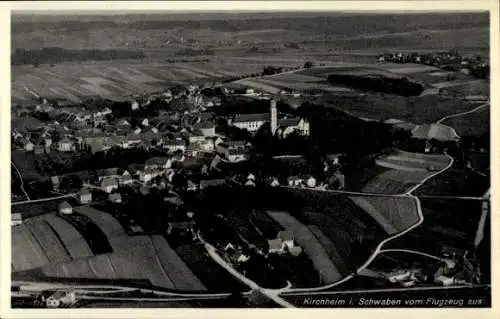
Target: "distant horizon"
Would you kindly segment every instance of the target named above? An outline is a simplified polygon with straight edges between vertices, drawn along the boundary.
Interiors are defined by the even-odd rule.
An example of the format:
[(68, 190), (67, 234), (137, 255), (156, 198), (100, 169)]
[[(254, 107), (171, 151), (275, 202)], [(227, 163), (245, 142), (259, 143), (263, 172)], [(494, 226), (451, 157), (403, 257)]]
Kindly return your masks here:
[(401, 11), (397, 10), (390, 10), (385, 11), (377, 10), (324, 10), (320, 11), (314, 10), (298, 10), (294, 9), (282, 10), (247, 10), (243, 9), (239, 10), (230, 9), (216, 10), (210, 10), (198, 9), (188, 10), (166, 9), (150, 11), (140, 10), (121, 10), (117, 11), (112, 9), (94, 10), (81, 10), (72, 9), (68, 10), (12, 10), (10, 15), (44, 15), (49, 16), (72, 15), (96, 15), (94, 16), (108, 15), (112, 16), (117, 15), (141, 15), (145, 14), (156, 15), (181, 14), (203, 13), (216, 14), (229, 14), (227, 15), (239, 14), (280, 13), (315, 14), (402, 14), (442, 14), (465, 13), (485, 13), (490, 12), (487, 10), (405, 10)]

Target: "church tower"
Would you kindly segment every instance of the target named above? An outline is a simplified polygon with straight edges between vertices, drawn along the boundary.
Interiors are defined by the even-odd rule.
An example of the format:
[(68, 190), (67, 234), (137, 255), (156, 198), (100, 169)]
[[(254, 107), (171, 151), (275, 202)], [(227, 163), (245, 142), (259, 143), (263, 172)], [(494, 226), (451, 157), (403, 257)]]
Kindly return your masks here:
[(271, 132), (273, 135), (275, 134), (278, 127), (277, 126), (277, 112), (276, 101), (275, 99), (271, 99), (270, 102), (270, 113), (271, 117), (270, 121), (271, 127)]

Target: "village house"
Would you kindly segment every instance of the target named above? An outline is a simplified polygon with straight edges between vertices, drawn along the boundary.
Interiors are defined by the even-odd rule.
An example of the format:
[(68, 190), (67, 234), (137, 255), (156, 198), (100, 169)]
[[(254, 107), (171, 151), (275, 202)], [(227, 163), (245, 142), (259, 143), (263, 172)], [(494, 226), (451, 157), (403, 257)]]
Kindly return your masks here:
[(225, 179), (212, 179), (210, 180), (204, 180), (200, 181), (200, 189), (205, 189), (209, 187), (219, 186), (227, 184)]
[(142, 182), (146, 183), (150, 181), (161, 174), (162, 173), (160, 170), (153, 168), (145, 168), (144, 170), (139, 172), (139, 180)]
[(195, 143), (199, 142), (204, 141), (206, 137), (205, 136), (200, 129), (194, 129), (188, 136), (189, 143)]
[(188, 180), (187, 183), (187, 191), (189, 192), (193, 192), (198, 190), (199, 188), (200, 187), (191, 180)]
[(34, 149), (34, 145), (31, 141), (27, 140), (26, 141), (24, 145), (24, 147), (25, 151), (30, 152), (32, 152)]
[(59, 187), (60, 181), (59, 176), (53, 176), (50, 178), (52, 186), (54, 191), (59, 191)]
[(271, 187), (275, 187), (280, 186), (280, 183), (278, 179), (279, 178), (273, 177), (270, 180), (270, 185)]
[(119, 185), (123, 186), (128, 185), (132, 183), (133, 183), (133, 179), (131, 175), (128, 171), (125, 171), (122, 175), (118, 177), (119, 183)]
[(200, 152), (200, 145), (197, 143), (191, 143), (186, 147), (185, 154), (188, 157), (197, 157)]
[(227, 160), (228, 161), (232, 163), (236, 163), (248, 160), (250, 158), (250, 154), (249, 149), (245, 148), (232, 148), (225, 152), (224, 155)]
[(68, 138), (64, 138), (60, 140), (58, 144), (58, 150), (61, 152), (68, 152), (72, 151), (73, 146), (73, 142), (69, 139)]
[(121, 203), (122, 201), (122, 197), (120, 193), (112, 193), (108, 195), (108, 201), (112, 202), (113, 203)]
[(195, 222), (192, 220), (188, 220), (190, 221), (174, 222), (170, 222), (168, 223), (167, 234), (170, 235), (172, 234), (172, 231), (176, 230), (182, 232), (180, 233), (184, 233), (193, 232), (193, 227), (195, 226)]
[(215, 132), (215, 124), (213, 120), (203, 120), (194, 127), (198, 128), (201, 131), (202, 135), (206, 137), (214, 137), (216, 133)]
[(269, 113), (260, 113), (256, 114), (237, 114), (230, 120), (230, 124), (239, 128), (248, 130), (250, 132), (256, 132), (264, 123), (269, 122), (270, 118)]
[(396, 271), (385, 274), (385, 278), (390, 282), (393, 283), (404, 281), (410, 279), (411, 275), (412, 275), (410, 271), (404, 270), (400, 270)]
[(294, 236), (292, 231), (281, 231), (277, 234), (277, 238), (280, 239), (283, 244), (283, 245), (289, 249), (293, 247), (294, 247)]
[(243, 141), (228, 141), (220, 143), (216, 146), (216, 151), (224, 157), (227, 161), (232, 162), (238, 162), (248, 160), (250, 153), (250, 149), (249, 144)]
[(99, 182), (106, 178), (115, 178), (119, 176), (119, 168), (115, 167), (114, 168), (100, 169), (96, 171), (96, 175), (98, 179)]
[(68, 202), (64, 201), (58, 205), (58, 212), (61, 214), (72, 214), (72, 207)]
[(76, 303), (76, 296), (74, 291), (70, 289), (59, 289), (57, 290), (48, 290), (44, 291), (39, 295), (35, 299), (37, 303), (42, 303), (48, 308), (56, 308), (64, 306), (70, 306)]
[(52, 138), (49, 136), (45, 136), (44, 139), (44, 146), (47, 148), (51, 147), (52, 143)]
[(45, 150), (44, 146), (40, 145), (35, 145), (34, 150), (34, 154), (37, 155), (43, 154)]
[(83, 188), (78, 194), (78, 200), (80, 204), (87, 204), (91, 202), (92, 200), (92, 195), (89, 189), (85, 188)]
[(287, 182), (288, 182), (288, 186), (295, 187), (301, 187), (306, 186), (310, 188), (312, 188), (316, 187), (316, 180), (313, 176), (309, 175), (301, 175), (299, 176), (292, 176), (288, 177)]
[(133, 101), (131, 104), (131, 110), (133, 110), (134, 111), (139, 109), (139, 103), (137, 101)]
[(268, 253), (272, 254), (275, 253), (279, 253), (283, 252), (283, 244), (281, 240), (279, 239), (272, 239), (267, 241), (268, 243)]
[(21, 213), (12, 213), (11, 216), (11, 226), (21, 225), (23, 222)]
[(144, 167), (146, 168), (153, 169), (166, 169), (171, 168), (172, 164), (172, 159), (169, 157), (153, 157), (146, 160)]
[(241, 251), (233, 249), (231, 249), (227, 251), (226, 254), (231, 263), (236, 264), (244, 263), (250, 259), (250, 257), (249, 257), (241, 252)]
[(303, 136), (309, 136), (310, 128), (309, 122), (306, 119), (294, 117), (290, 118), (281, 119), (277, 121), (277, 130), (275, 134), (283, 138), (287, 137), (289, 135), (294, 132), (296, 132)]
[(255, 180), (248, 179), (245, 183), (245, 186), (251, 187), (255, 187), (256, 186), (255, 181)]
[(167, 149), (172, 152), (176, 151), (180, 151), (184, 152), (186, 148), (185, 142), (181, 139), (173, 139), (175, 140), (170, 140), (164, 141), (163, 146), (164, 149)]
[(107, 193), (111, 193), (113, 190), (118, 188), (118, 186), (117, 179), (114, 177), (104, 177), (101, 182), (100, 186), (101, 190), (102, 190)]

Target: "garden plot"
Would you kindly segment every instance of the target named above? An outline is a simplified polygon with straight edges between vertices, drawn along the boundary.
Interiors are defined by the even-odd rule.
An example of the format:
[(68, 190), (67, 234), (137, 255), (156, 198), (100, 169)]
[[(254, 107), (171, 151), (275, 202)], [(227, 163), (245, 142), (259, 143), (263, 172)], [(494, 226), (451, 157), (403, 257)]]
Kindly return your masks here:
[(324, 283), (332, 283), (338, 281), (343, 277), (324, 249), (313, 234), (308, 228), (286, 212), (269, 212), (268, 214), (274, 219), (280, 223), (284, 228), (293, 232), (297, 244), (304, 248), (305, 252), (309, 255), (317, 271), (321, 272)]

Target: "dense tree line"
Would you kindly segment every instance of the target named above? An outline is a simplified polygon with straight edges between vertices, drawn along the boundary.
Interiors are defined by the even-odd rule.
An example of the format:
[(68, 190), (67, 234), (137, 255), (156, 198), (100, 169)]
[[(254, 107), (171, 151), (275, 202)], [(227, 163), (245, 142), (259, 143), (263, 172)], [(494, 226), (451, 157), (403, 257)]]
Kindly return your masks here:
[(332, 83), (347, 85), (353, 87), (379, 92), (391, 93), (404, 96), (417, 96), (421, 94), (424, 89), (422, 84), (410, 81), (406, 78), (390, 78), (382, 76), (373, 77), (369, 76), (361, 76), (342, 74), (330, 74), (328, 77), (328, 81)]
[(17, 49), (11, 56), (11, 64), (15, 65), (32, 64), (36, 66), (43, 63), (59, 63), (67, 61), (78, 61), (101, 60), (139, 59), (145, 57), (144, 53), (140, 51), (122, 50), (99, 50), (95, 49), (73, 50), (56, 47), (48, 47), (50, 48), (34, 49)]
[(322, 33), (327, 32), (332, 35), (355, 36), (361, 33), (366, 34), (376, 34), (382, 31), (387, 33), (415, 31), (423, 29), (438, 29), (442, 27), (459, 24), (462, 28), (481, 27), (488, 26), (488, 13), (459, 13), (451, 15), (446, 13), (433, 13), (430, 19), (428, 14), (421, 14), (417, 13), (409, 14), (351, 15), (312, 12), (306, 16), (281, 16), (277, 17), (275, 13), (267, 15), (259, 12), (258, 16), (245, 14), (237, 19), (229, 19), (221, 17), (208, 16), (202, 19), (179, 16), (175, 18), (159, 15), (136, 15), (122, 16), (118, 19), (106, 17), (89, 21), (80, 20), (30, 21), (21, 21), (13, 23), (13, 32), (34, 32), (40, 29), (64, 29), (69, 32), (93, 29), (115, 28), (137, 30), (152, 30), (181, 28), (196, 29), (208, 29), (226, 32), (234, 32), (248, 30), (277, 29), (296, 30), (300, 31), (309, 30), (314, 33)]

